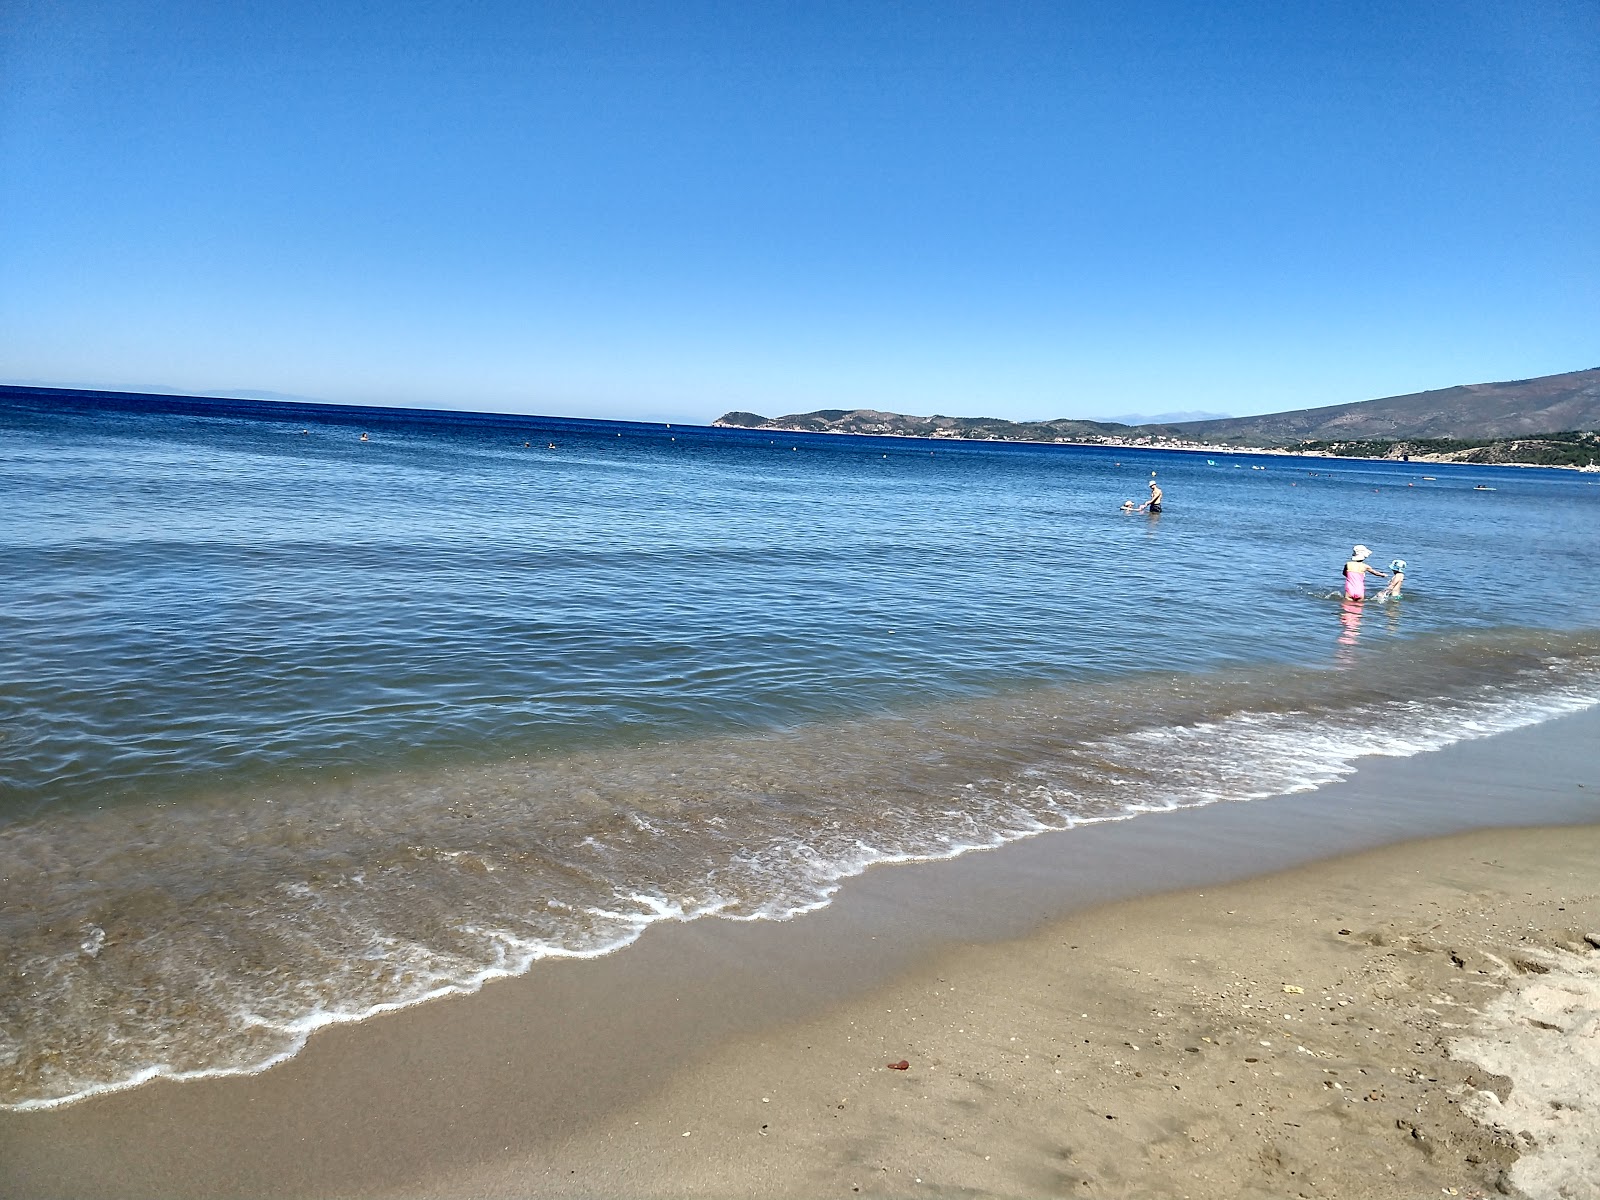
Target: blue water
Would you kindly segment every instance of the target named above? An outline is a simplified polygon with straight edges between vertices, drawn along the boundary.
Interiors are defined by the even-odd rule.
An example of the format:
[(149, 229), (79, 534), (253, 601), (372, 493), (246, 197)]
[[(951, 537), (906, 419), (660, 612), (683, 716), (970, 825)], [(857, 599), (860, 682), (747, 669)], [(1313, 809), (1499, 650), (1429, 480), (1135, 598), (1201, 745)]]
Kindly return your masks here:
[[(1405, 753), (1593, 703), (1600, 694), (1600, 484), (1570, 471), (795, 434), (196, 401), (165, 412), (13, 396), (0, 414), (0, 923), (15, 969), (1, 998), (0, 1103), (48, 1103), (154, 1075), (254, 1069), (294, 1051), (316, 1025), (470, 985), (552, 954), (605, 952), (665, 915), (783, 916), (825, 901), (839, 877), (883, 858), (949, 853), (1048, 828), (1184, 804), (1263, 796), (1336, 778), (1364, 753)], [(1403, 599), (1363, 610), (1339, 602), (1340, 567), (1356, 541), (1409, 563)], [(1160, 517), (1119, 513), (1154, 474), (1167, 494)], [(122, 1011), (138, 978), (142, 1013)]]

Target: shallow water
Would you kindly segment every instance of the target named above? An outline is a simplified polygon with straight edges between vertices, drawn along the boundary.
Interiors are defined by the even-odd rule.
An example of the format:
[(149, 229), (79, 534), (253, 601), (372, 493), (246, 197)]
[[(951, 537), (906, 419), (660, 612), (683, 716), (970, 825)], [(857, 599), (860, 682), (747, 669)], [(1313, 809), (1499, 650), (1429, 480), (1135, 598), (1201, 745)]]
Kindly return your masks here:
[[(825, 902), (840, 878), (878, 860), (945, 855), (1047, 829), (1179, 806), (1266, 797), (1340, 778), (1365, 754), (1409, 754), (1600, 701), (1600, 486), (1574, 472), (769, 434), (617, 424), (228, 406), (222, 416), (0, 403), (0, 680), (0, 1016), (0, 1103), (35, 1107), (148, 1077), (256, 1069), (295, 1050), (315, 1026), (468, 986), (555, 954), (600, 954), (669, 916), (782, 917)], [(1404, 599), (1363, 610), (1338, 601), (1339, 568), (1355, 540), (1410, 563)], [(1119, 513), (1155, 470), (1168, 498), (1159, 518)]]

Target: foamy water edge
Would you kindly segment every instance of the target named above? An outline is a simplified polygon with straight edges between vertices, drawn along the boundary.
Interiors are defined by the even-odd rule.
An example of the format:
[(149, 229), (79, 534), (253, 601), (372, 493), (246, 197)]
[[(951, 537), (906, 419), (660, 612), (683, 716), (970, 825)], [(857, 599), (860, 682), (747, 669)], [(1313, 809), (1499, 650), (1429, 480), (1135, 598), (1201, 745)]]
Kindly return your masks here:
[(1325, 734), (1319, 746), (1316, 731), (1285, 729), (1286, 718), (1249, 713), (1211, 723), (1137, 731), (1101, 743), (1107, 748), (1131, 739), (1181, 742), (1199, 738), (1213, 743), (1232, 734), (1237, 748), (1262, 750), (1266, 761), (1291, 761), (1299, 768), (1297, 777), (1267, 786), (1226, 793), (1212, 790), (1168, 797), (1164, 802), (1132, 802), (1114, 814), (1087, 816), (1070, 813), (1044, 784), (1031, 797), (1036, 810), (983, 840), (953, 841), (941, 852), (904, 853), (859, 843), (859, 856), (817, 865), (812, 900), (764, 907), (748, 914), (726, 912), (732, 901), (720, 900), (688, 908), (659, 897), (640, 893), (626, 897), (640, 905), (636, 912), (591, 911), (626, 924), (622, 934), (600, 945), (578, 948), (520, 938), (500, 930), (461, 926), (499, 948), (495, 961), (459, 980), (353, 1011), (315, 1011), (285, 1025), (240, 1013), (241, 1024), (265, 1026), (291, 1039), (287, 1048), (250, 1065), (178, 1070), (164, 1064), (144, 1065), (118, 1080), (91, 1084), (67, 1094), (0, 1104), (0, 1111), (26, 1112), (56, 1109), (161, 1079), (182, 1081), (258, 1075), (296, 1056), (320, 1028), (359, 1022), (451, 996), (472, 995), (493, 980), (524, 975), (543, 959), (596, 959), (633, 945), (652, 924), (714, 916), (743, 921), (786, 920), (828, 907), (845, 881), (877, 865), (941, 861), (1050, 833), (1225, 802), (1245, 802), (1313, 791), (1351, 776), (1362, 759), (1380, 757), (1406, 758), (1533, 725), (1600, 706), (1600, 681), (1588, 680), (1542, 696), (1519, 696), (1474, 702), (1463, 709), (1440, 713), (1414, 701), (1379, 706), (1418, 720), (1416, 725), (1394, 733), (1379, 725)]

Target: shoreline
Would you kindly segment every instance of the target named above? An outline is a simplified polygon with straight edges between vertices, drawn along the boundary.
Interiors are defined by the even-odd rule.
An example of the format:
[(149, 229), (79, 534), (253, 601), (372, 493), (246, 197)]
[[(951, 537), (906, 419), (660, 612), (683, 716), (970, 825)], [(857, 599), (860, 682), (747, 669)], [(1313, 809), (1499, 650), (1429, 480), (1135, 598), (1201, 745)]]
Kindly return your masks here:
[[(1583, 1121), (1600, 1060), (1586, 1033), (1600, 1014), (1600, 898), (1590, 867), (1600, 854), (1600, 826), (1468, 834), (1392, 847), (1231, 884), (1120, 902), (1060, 919), (1021, 939), (953, 947), (904, 977), (810, 1019), (732, 1040), (635, 1103), (547, 1147), (382, 1194), (418, 1200), (459, 1196), (804, 1196), (856, 1194), (1174, 1196), (1203, 1200), (1286, 1196), (1406, 1199), (1432, 1194), (1565, 1200), (1600, 1187), (1600, 1130)], [(1565, 1063), (1589, 1041), (1586, 1076)], [(1529, 1034), (1543, 1045), (1516, 1047)]]
[[(849, 882), (829, 909), (782, 924), (703, 921), (653, 928), (636, 946), (598, 961), (543, 963), (528, 976), (316, 1036), (300, 1056), (260, 1076), (182, 1083), (159, 1082), (57, 1110), (0, 1116), (0, 1155), (26, 1195), (362, 1195), (755, 1194), (752, 1179), (737, 1175), (745, 1153), (769, 1153), (772, 1134), (708, 1155), (703, 1133), (692, 1154), (639, 1144), (664, 1165), (653, 1175), (628, 1151), (625, 1176), (601, 1169), (638, 1119), (641, 1131), (677, 1123), (687, 1085), (713, 1123), (743, 1113), (728, 1079), (771, 1079), (751, 1047), (826, 1025), (839, 1037), (839, 1014), (974, 956), (1048, 944), (1060, 921), (1090, 922), (1105, 945), (1154, 936), (1150, 913), (1174, 913), (1222, 881), (1289, 871), (1235, 887), (1265, 889), (1271, 911), (1306, 880), (1369, 870), (1354, 859), (1313, 868), (1297, 864), (1487, 824), (1600, 823), (1600, 789), (1582, 788), (1600, 715), (1595, 709), (1407, 759), (1368, 760), (1350, 780), (1300, 795), (1178, 812), (1053, 834), (950, 860), (874, 870)], [(1019, 1020), (1015, 964), (990, 1003), (990, 1023)], [(1518, 835), (1545, 864), (1588, 832)], [(885, 1174), (859, 1185), (816, 1179), (822, 1190), (917, 1190), (911, 1179)], [(1449, 866), (1461, 852), (1406, 847), (1375, 856)], [(994, 1097), (990, 1137), (1005, 1140), (1001, 1111), (1028, 1125), (1027, 1113)], [(1032, 1195), (1037, 1186), (1017, 1177), (970, 1186)], [(717, 1088), (685, 1083), (722, 1062)], [(1117, 983), (1117, 971), (1101, 964), (1090, 991)], [(858, 1114), (869, 1104), (864, 1092), (832, 1112)], [(832, 1142), (820, 1132), (801, 1158)], [(836, 1081), (825, 1072), (812, 1083), (827, 1092)], [(862, 1079), (887, 1078), (879, 1062)], [(558, 1159), (579, 1175), (554, 1175)]]
[[(831, 436), (877, 437), (938, 443), (954, 442), (973, 445), (1006, 444), (1162, 451), (1189, 453), (1291, 457), (1332, 461), (1390, 462), (1405, 465), (1413, 463), (1429, 466), (1509, 467), (1525, 469), (1549, 469), (1594, 473), (1591, 467), (1579, 464), (1518, 462), (1514, 461), (1486, 463), (1448, 457), (1449, 452), (1421, 452), (1404, 457), (1336, 454), (1317, 450), (1301, 450), (1279, 446), (1261, 447), (1181, 441), (1157, 441), (1108, 437), (1093, 441), (1073, 439), (983, 438), (889, 432), (862, 433), (854, 430), (751, 427), (713, 422), (708, 428), (742, 431)], [(1520, 440), (1537, 440), (1537, 435), (1530, 435)]]

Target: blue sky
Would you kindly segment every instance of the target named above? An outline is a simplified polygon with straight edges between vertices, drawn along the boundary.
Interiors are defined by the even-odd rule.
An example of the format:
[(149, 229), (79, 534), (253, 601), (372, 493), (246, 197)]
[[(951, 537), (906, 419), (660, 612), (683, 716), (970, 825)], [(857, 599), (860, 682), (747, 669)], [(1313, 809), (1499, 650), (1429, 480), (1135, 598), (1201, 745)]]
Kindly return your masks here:
[(830, 407), (1036, 419), (1195, 410), (1244, 414), (1600, 366), (1600, 5), (1589, 3), (1303, 3), (640, 3), (228, 4), (5, 0), (0, 33), (0, 381), (225, 394), (260, 391), (337, 401), (691, 421), (742, 408), (770, 415)]

